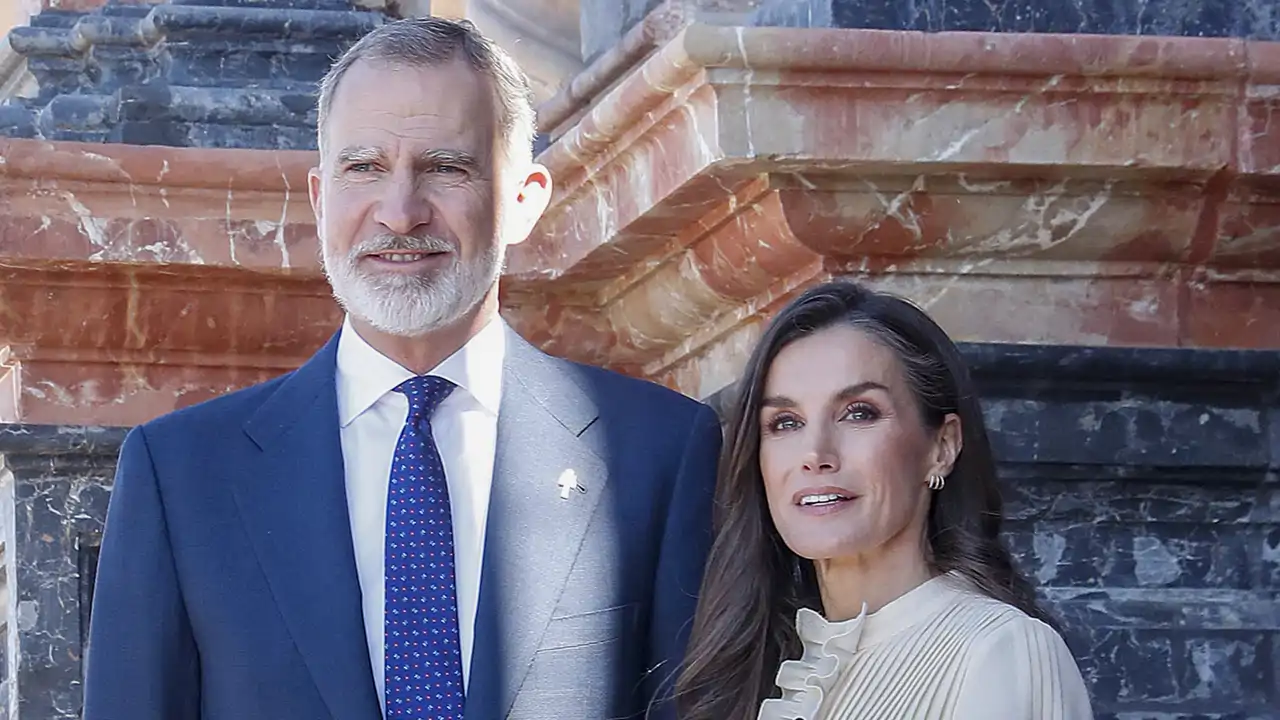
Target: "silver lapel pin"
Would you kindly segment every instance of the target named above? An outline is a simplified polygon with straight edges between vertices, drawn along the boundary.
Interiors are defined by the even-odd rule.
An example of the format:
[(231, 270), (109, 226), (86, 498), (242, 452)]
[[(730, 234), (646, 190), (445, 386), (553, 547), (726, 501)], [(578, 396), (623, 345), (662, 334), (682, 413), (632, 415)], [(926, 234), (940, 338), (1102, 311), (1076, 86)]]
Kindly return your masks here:
[(581, 493), (586, 493), (586, 488), (579, 483), (576, 473), (573, 469), (566, 469), (561, 474), (557, 484), (560, 489), (560, 495), (561, 499), (568, 499), (572, 491), (576, 490)]

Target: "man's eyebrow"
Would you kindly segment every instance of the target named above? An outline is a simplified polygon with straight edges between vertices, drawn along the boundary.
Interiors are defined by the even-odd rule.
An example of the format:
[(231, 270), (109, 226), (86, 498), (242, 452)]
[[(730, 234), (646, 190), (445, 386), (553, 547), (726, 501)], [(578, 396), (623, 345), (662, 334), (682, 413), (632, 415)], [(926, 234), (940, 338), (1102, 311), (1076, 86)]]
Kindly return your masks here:
[(469, 167), (477, 167), (478, 163), (474, 155), (465, 151), (450, 149), (431, 149), (420, 153), (418, 157), (419, 162), (424, 165), (438, 165), (445, 164)]
[(338, 153), (337, 159), (340, 164), (367, 162), (371, 162), (379, 160), (383, 157), (383, 153), (377, 148), (364, 146), (348, 146)]

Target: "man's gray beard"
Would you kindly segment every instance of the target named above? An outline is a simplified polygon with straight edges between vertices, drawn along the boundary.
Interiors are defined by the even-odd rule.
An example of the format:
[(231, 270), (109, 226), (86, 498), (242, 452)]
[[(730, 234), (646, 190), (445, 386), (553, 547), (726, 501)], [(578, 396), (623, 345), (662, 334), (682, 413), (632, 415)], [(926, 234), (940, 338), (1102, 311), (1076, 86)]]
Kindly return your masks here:
[[(345, 311), (382, 332), (401, 337), (420, 336), (456, 323), (483, 301), (502, 273), (502, 258), (499, 246), (491, 246), (481, 255), (469, 261), (462, 261), (451, 244), (435, 238), (419, 238), (382, 235), (355, 246), (345, 256), (331, 253), (327, 243), (322, 243), (323, 266), (335, 297)], [(450, 252), (454, 262), (429, 277), (388, 273), (376, 274), (361, 272), (356, 261), (362, 254), (391, 251)]]

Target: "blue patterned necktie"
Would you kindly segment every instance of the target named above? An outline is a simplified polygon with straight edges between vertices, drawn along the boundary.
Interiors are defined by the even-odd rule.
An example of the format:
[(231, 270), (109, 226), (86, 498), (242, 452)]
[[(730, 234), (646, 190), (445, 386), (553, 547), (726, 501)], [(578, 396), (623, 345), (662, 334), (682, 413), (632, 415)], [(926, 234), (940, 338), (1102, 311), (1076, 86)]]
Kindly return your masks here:
[(455, 387), (447, 379), (419, 375), (395, 388), (409, 399), (409, 413), (394, 454), (389, 484), (385, 552), (385, 703), (387, 720), (461, 720), (464, 710), (464, 692), (457, 613), (451, 511), (445, 472), (431, 432), (430, 415)]

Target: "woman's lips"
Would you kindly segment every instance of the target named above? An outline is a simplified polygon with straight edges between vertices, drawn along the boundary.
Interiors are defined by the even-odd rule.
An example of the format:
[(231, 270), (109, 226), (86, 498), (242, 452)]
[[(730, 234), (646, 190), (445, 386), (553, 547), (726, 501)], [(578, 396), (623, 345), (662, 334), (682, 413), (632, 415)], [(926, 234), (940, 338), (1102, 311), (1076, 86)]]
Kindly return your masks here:
[(817, 515), (831, 514), (847, 508), (859, 497), (847, 489), (832, 486), (824, 486), (803, 489), (793, 494), (793, 504), (806, 514)]

